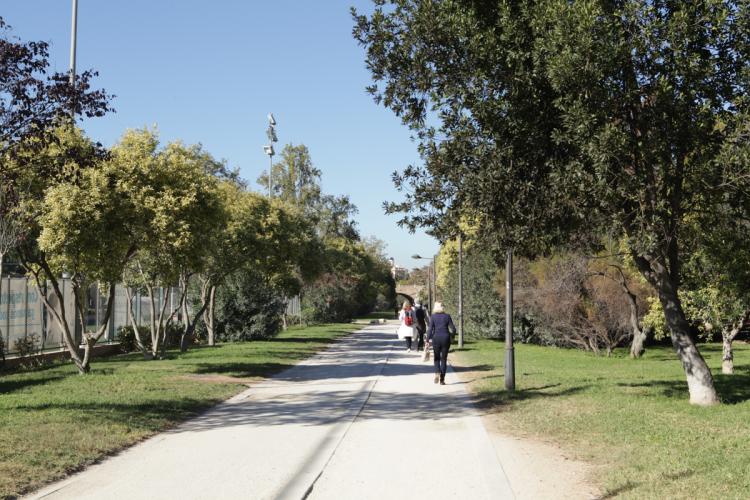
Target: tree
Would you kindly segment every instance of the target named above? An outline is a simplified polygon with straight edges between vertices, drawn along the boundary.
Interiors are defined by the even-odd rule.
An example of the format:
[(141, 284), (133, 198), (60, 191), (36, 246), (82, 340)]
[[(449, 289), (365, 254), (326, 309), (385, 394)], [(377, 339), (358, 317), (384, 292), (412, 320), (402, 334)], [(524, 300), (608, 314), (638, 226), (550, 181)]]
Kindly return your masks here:
[(684, 368), (692, 403), (706, 405), (718, 403), (711, 372), (689, 335), (689, 326), (679, 299), (680, 269), (683, 259), (681, 244), (689, 214), (694, 210), (712, 211), (728, 190), (716, 160), (731, 131), (732, 117), (747, 90), (748, 38), (748, 4), (714, 0), (684, 3), (637, 0), (618, 2), (552, 0), (528, 3), (457, 0), (442, 2), (395, 0), (386, 9), (381, 1), (371, 16), (356, 16), (355, 36), (367, 49), (367, 62), (376, 83), (370, 90), (418, 133), (425, 167), (408, 169), (395, 179), (398, 186), (414, 188), (404, 203), (389, 206), (391, 210), (415, 213), (412, 224), (428, 225), (439, 235), (449, 234), (462, 211), (478, 215), (482, 236), (499, 254), (510, 246), (529, 256), (561, 243), (588, 243), (598, 234), (624, 230), (633, 262), (660, 298), (674, 348)]
[[(290, 204), (302, 208), (313, 207), (320, 203), (321, 195), (320, 181), (322, 172), (313, 165), (308, 148), (303, 143), (297, 146), (287, 143), (281, 153), (281, 160), (272, 166), (273, 180), (272, 191), (275, 196)], [(259, 185), (268, 186), (268, 176), (266, 172), (257, 179)]]
[[(28, 140), (33, 137), (55, 137), (45, 133), (60, 124), (61, 118), (71, 114), (90, 117), (101, 116), (110, 110), (108, 103), (111, 97), (102, 90), (91, 90), (91, 80), (97, 73), (89, 70), (76, 75), (76, 85), (70, 85), (68, 74), (56, 73), (48, 76), (49, 61), (48, 44), (41, 41), (23, 42), (12, 36), (10, 28), (0, 16), (0, 100), (0, 153), (7, 158), (21, 143), (25, 149), (32, 145), (43, 147), (43, 142)], [(8, 180), (4, 171), (0, 176), (0, 180), (4, 183)]]
[[(93, 348), (106, 331), (113, 310), (115, 295), (115, 286), (122, 274), (124, 267), (136, 250), (128, 228), (127, 220), (132, 213), (120, 194), (114, 188), (118, 173), (111, 170), (88, 169), (83, 171), (79, 182), (58, 184), (48, 190), (40, 222), (42, 230), (39, 236), (39, 248), (46, 256), (50, 272), (39, 273), (38, 269), (33, 271), (40, 292), (39, 276), (45, 275), (52, 283), (62, 311), (62, 298), (57, 281), (54, 277), (66, 272), (70, 273), (79, 323), (84, 340), (84, 354), (82, 360), (75, 362), (82, 373), (88, 372)], [(86, 295), (93, 284), (98, 285), (106, 294), (105, 312), (95, 330), (91, 332), (86, 330)], [(67, 329), (67, 322), (63, 311), (60, 315), (53, 307), (52, 313), (61, 329)], [(71, 333), (67, 331), (65, 337), (69, 342)]]
[[(168, 324), (180, 314), (183, 326), (181, 348), (185, 349), (203, 309), (191, 312), (187, 302), (191, 277), (205, 269), (210, 252), (218, 245), (218, 228), (222, 226), (223, 214), (220, 205), (216, 178), (208, 173), (214, 164), (199, 146), (188, 146), (174, 141), (161, 150), (156, 132), (143, 129), (127, 131), (117, 145), (112, 148), (111, 163), (124, 176), (118, 187), (127, 197), (136, 214), (129, 228), (138, 244), (138, 250), (130, 262), (124, 275), (129, 297), (129, 313), (139, 347), (145, 354), (145, 348), (133, 312), (132, 292), (137, 289), (145, 290), (149, 299), (150, 313), (151, 355), (157, 356), (164, 351)], [(175, 284), (180, 289), (177, 304), (173, 310), (167, 310)], [(165, 289), (163, 297), (159, 289)]]
[[(300, 279), (313, 273), (316, 266), (305, 266), (305, 260), (315, 243), (312, 228), (305, 220), (298, 207), (277, 199), (271, 200), (255, 193), (248, 192), (236, 185), (224, 182), (220, 184), (219, 189), (224, 217), (216, 221), (219, 236), (215, 246), (211, 248), (205, 268), (200, 274), (201, 290), (201, 300), (209, 345), (214, 345), (214, 312), (217, 288), (230, 276), (234, 276), (232, 290), (240, 293), (248, 289), (250, 283), (265, 282), (265, 287), (282, 296), (297, 294), (300, 289)], [(223, 307), (244, 303), (245, 297), (228, 297), (225, 293)], [(237, 316), (237, 310), (230, 314), (225, 311), (225, 316)], [(307, 267), (304, 273), (300, 270)]]
[[(28, 149), (19, 148), (8, 164), (16, 186), (24, 187), (18, 191), (18, 208), (25, 223), (25, 236), (18, 249), (22, 264), (33, 277), (39, 294), (63, 333), (63, 339), (80, 373), (89, 372), (92, 349), (105, 331), (114, 301), (114, 285), (122, 273), (123, 267), (135, 250), (135, 243), (128, 229), (132, 212), (117, 189), (121, 171), (107, 167), (104, 151), (73, 126), (64, 126), (50, 132), (54, 137), (49, 140), (37, 137), (31, 139), (34, 144)], [(91, 333), (85, 329), (85, 296), (91, 285), (97, 283), (107, 294), (103, 324)], [(70, 275), (75, 299), (75, 311), (66, 311), (59, 279), (63, 272)], [(82, 353), (69, 326), (70, 314), (77, 320), (84, 338), (84, 349)], [(47, 281), (58, 301), (57, 308), (51, 305), (45, 291)]]
[(714, 216), (701, 221), (701, 226), (707, 229), (695, 233), (700, 242), (692, 242), (698, 249), (691, 254), (682, 270), (684, 286), (681, 292), (688, 319), (692, 321), (706, 338), (712, 338), (717, 332), (721, 335), (723, 348), (722, 363), (722, 373), (733, 374), (733, 362), (734, 356), (732, 343), (742, 330), (750, 324), (750, 250), (747, 246), (747, 242), (750, 237), (750, 222), (739, 213), (737, 208), (726, 205), (725, 208), (729, 213), (718, 217)]
[[(282, 152), (282, 160), (273, 166), (273, 190), (276, 200), (295, 210), (287, 210), (288, 214), (296, 213), (295, 217), (303, 217), (302, 226), (309, 225), (314, 228), (314, 235), (306, 234), (302, 259), (307, 263), (298, 269), (306, 274), (303, 302), (307, 311), (306, 316), (313, 321), (326, 321), (350, 318), (355, 314), (372, 307), (380, 296), (387, 301), (393, 287), (389, 282), (390, 274), (384, 270), (388, 263), (371, 242), (362, 242), (354, 219), (357, 209), (348, 196), (337, 196), (321, 193), (321, 171), (313, 165), (309, 151), (305, 145), (287, 145)], [(267, 185), (267, 175), (258, 178), (259, 185)], [(289, 262), (300, 262), (292, 258)]]
[[(499, 338), (504, 330), (504, 316), (505, 308), (499, 290), (505, 285), (500, 282), (500, 270), (490, 252), (470, 240), (465, 240), (462, 269), (464, 274), (464, 320), (466, 333), (470, 336)], [(441, 250), (439, 258), (441, 275), (437, 282), (441, 282), (440, 293), (443, 302), (449, 311), (457, 313), (458, 307), (458, 276), (456, 248), (451, 247), (448, 252)]]
[[(9, 185), (3, 184), (0, 187), (0, 297), (2, 297), (2, 278), (4, 270), (4, 260), (7, 254), (19, 244), (23, 235), (22, 225), (18, 211), (16, 198)], [(0, 339), (3, 339), (2, 330), (0, 327)], [(0, 344), (0, 352), (4, 346)], [(3, 357), (4, 362), (4, 353), (0, 353)]]

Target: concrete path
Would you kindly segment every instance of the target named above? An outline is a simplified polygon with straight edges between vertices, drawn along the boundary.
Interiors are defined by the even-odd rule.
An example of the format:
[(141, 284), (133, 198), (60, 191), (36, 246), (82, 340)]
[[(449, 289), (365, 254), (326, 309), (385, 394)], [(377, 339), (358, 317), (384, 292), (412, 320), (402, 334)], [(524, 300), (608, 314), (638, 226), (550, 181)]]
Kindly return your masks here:
[(470, 404), (468, 395), (453, 373), (448, 374), (445, 387), (432, 383), (432, 363), (422, 363), (419, 354), (406, 352), (395, 336), (395, 324), (371, 326), (334, 343), (330, 349), (248, 390), (174, 430), (155, 437), (66, 480), (51, 485), (28, 498), (63, 499), (349, 499), (489, 499), (514, 498), (506, 476), (480, 420)]

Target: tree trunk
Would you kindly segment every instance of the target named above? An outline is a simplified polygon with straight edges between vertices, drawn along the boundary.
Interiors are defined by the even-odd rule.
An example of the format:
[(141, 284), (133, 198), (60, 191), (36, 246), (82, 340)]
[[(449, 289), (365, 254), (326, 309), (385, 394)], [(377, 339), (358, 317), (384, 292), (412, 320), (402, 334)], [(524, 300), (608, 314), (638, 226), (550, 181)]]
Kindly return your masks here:
[[(76, 342), (67, 322), (67, 317), (65, 309), (64, 298), (59, 286), (59, 282), (51, 272), (46, 262), (40, 262), (38, 268), (32, 266), (26, 261), (24, 264), (26, 271), (33, 275), (36, 289), (47, 309), (52, 315), (62, 332), (64, 342), (73, 362), (79, 370), (80, 373), (87, 373), (82, 371), (83, 361), (83, 356)], [(60, 310), (55, 309), (49, 302), (48, 298), (41, 283), (41, 278), (39, 275), (42, 271), (52, 284), (53, 288), (53, 292), (57, 298)]]
[(689, 335), (689, 326), (675, 290), (672, 286), (667, 285), (658, 290), (660, 301), (664, 310), (666, 323), (669, 329), (673, 346), (683, 366), (686, 376), (691, 404), (706, 406), (720, 403), (715, 389), (712, 374), (704, 359), (693, 342)]
[(151, 351), (154, 358), (156, 358), (158, 354), (159, 344), (161, 333), (156, 322), (156, 306), (154, 292), (154, 288), (149, 282), (146, 287), (148, 293), (150, 314), (150, 329), (152, 344)]
[(210, 279), (203, 279), (201, 287), (201, 303), (205, 305), (207, 304), (203, 313), (203, 320), (206, 327), (207, 335), (207, 344), (210, 346), (215, 346), (215, 324), (214, 320), (215, 302), (216, 285), (214, 285)]
[(733, 346), (732, 348), (733, 337), (724, 328), (722, 331), (722, 345), (723, 349), (722, 356), (722, 374), (733, 374)]
[(209, 294), (209, 302), (208, 307), (206, 312), (208, 317), (206, 324), (208, 340), (208, 346), (215, 346), (215, 328), (214, 319), (215, 304), (216, 286), (211, 286)]
[(678, 287), (674, 273), (670, 273), (662, 258), (651, 256), (647, 257), (633, 253), (633, 259), (639, 270), (656, 291), (664, 311), (666, 324), (670, 332), (673, 347), (684, 369), (688, 386), (690, 403), (703, 406), (719, 404), (719, 399), (715, 389), (712, 374), (704, 359), (693, 342), (689, 335), (689, 325), (678, 297)]
[(631, 358), (641, 358), (645, 351), (644, 343), (645, 345), (646, 335), (645, 330), (639, 328), (635, 329), (634, 327), (633, 332), (633, 339), (631, 344), (630, 355)]
[(623, 281), (621, 284), (623, 286), (629, 305), (629, 319), (633, 336), (633, 339), (631, 344), (630, 355), (631, 358), (639, 358), (644, 354), (645, 350), (644, 343), (645, 345), (646, 336), (645, 332), (641, 327), (639, 323), (638, 316), (637, 298), (630, 290), (623, 275), (622, 277)]
[(750, 319), (750, 309), (747, 309), (739, 320), (738, 320), (733, 324), (731, 329), (726, 328), (722, 328), (722, 342), (723, 346), (722, 365), (722, 373), (727, 374), (733, 374), (733, 348), (732, 344), (734, 340)]
[(188, 298), (189, 274), (180, 279), (181, 284), (184, 288), (182, 300), (183, 301), (182, 305), (184, 326), (180, 341), (180, 352), (186, 352), (188, 348), (193, 335), (196, 323), (201, 316), (202, 316), (208, 305), (208, 302), (202, 302), (200, 309), (196, 312), (192, 318), (189, 316)]
[(104, 316), (101, 325), (97, 325), (97, 330), (93, 333), (89, 333), (85, 331), (85, 312), (83, 308), (85, 302), (79, 302), (83, 290), (88, 290), (88, 287), (81, 288), (77, 285), (74, 286), (74, 293), (78, 302), (79, 318), (81, 323), (83, 342), (84, 340), (84, 352), (82, 362), (78, 366), (80, 374), (86, 374), (90, 372), (90, 364), (94, 347), (106, 331), (112, 314), (115, 296), (115, 287), (114, 283), (109, 283), (108, 298)]
[(181, 307), (183, 319), (183, 331), (180, 340), (180, 352), (186, 352), (188, 348), (188, 333), (191, 329), (189, 324), (190, 322), (188, 306), (187, 301), (188, 301), (187, 294), (188, 294), (189, 278), (185, 276), (181, 276), (180, 281), (180, 285), (182, 289), (182, 300)]
[(133, 309), (133, 295), (131, 291), (130, 287), (125, 287), (127, 300), (128, 302), (127, 311), (130, 322), (133, 329), (137, 347), (142, 353), (145, 359), (148, 359), (150, 354), (147, 350), (142, 340), (139, 326), (138, 326)]

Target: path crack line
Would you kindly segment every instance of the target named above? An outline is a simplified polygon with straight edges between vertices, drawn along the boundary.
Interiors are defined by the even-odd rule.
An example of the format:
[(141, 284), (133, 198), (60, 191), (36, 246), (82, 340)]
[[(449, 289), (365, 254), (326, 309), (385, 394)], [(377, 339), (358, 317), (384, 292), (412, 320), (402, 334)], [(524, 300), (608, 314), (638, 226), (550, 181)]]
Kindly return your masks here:
[(362, 403), (354, 416), (350, 421), (319, 472), (303, 495), (301, 500), (306, 500), (312, 492), (316, 483), (320, 479), (354, 424), (360, 416), (370, 399), (378, 382), (381, 378), (384, 370), (390, 359), (393, 349), (393, 342), (391, 342), (389, 349), (379, 371), (372, 382), (366, 397)]

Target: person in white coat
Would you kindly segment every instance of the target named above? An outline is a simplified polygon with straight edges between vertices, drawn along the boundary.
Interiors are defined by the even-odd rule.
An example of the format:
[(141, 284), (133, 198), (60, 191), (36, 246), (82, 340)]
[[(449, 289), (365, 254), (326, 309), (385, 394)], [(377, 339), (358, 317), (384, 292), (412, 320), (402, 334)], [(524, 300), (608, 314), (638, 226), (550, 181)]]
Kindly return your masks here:
[(416, 320), (413, 310), (409, 301), (407, 300), (403, 302), (403, 306), (399, 314), (399, 318), (400, 324), (397, 333), (399, 339), (404, 339), (406, 343), (407, 352), (411, 352), (412, 342)]

